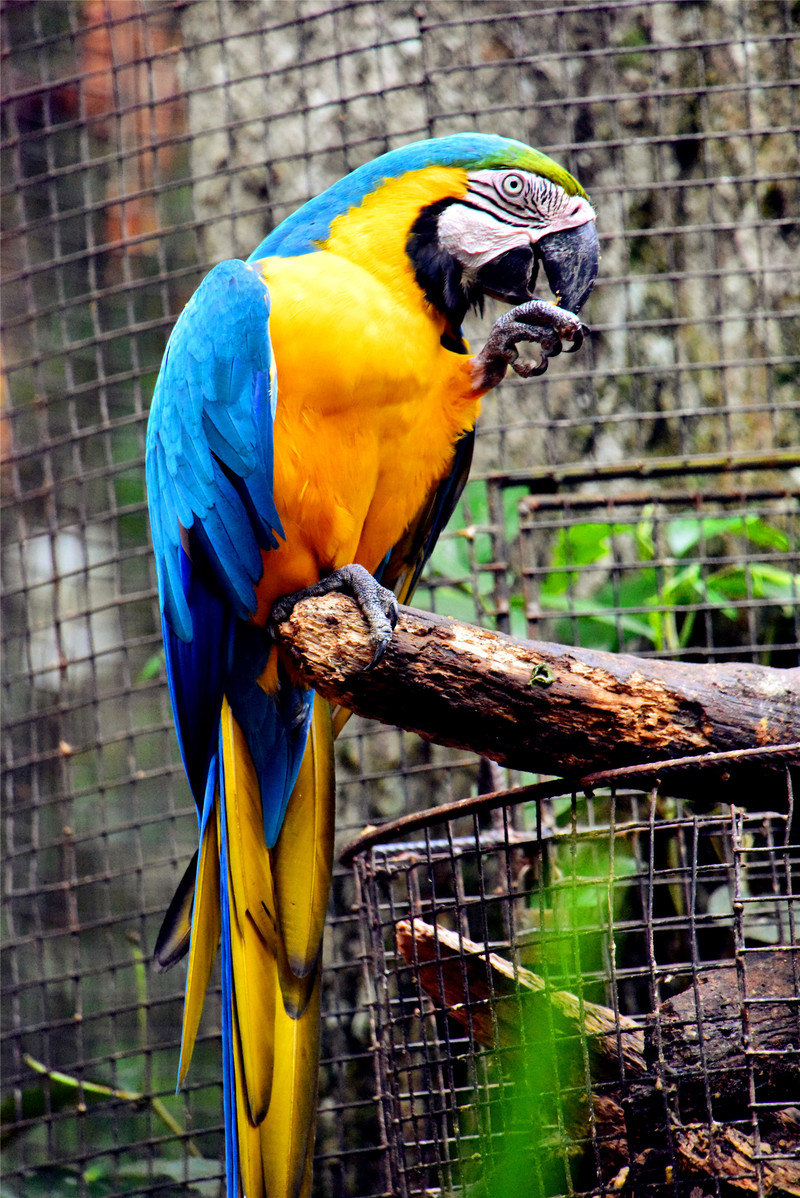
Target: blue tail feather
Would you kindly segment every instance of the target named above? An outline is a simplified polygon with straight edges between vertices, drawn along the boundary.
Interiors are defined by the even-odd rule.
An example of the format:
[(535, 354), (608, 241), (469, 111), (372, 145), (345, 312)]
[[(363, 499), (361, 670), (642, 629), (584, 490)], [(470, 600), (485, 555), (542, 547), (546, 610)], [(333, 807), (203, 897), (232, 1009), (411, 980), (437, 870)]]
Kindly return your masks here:
[[(233, 981), (231, 951), (231, 920), (228, 884), (227, 833), (224, 799), (220, 796), (220, 880), (221, 930), (222, 1035), (223, 1094), (226, 1159), (226, 1188), (227, 1198), (238, 1198), (238, 1181), (239, 1173), (237, 1112), (236, 1107), (233, 1025)], [(224, 791), (224, 777), (220, 779), (221, 796)], [(220, 759), (222, 756), (222, 747), (220, 742)]]

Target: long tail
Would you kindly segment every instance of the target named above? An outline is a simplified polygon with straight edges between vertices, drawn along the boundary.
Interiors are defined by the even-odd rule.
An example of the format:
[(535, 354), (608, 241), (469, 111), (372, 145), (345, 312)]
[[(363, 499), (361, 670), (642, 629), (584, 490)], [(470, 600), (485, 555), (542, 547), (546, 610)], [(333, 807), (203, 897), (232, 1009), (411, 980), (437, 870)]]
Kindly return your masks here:
[(261, 789), (245, 737), (226, 699), (223, 703), (218, 756), (211, 767), (203, 814), (196, 875), (179, 1078), (179, 1085), (188, 1069), (217, 943), (221, 941), (223, 1020), (223, 1070), (228, 1198), (305, 1198), (310, 1192), (319, 1062), (320, 976), (321, 943), (331, 879), (334, 809), (332, 733), (329, 705), (316, 697), (307, 746), (278, 839), (271, 850), (265, 844)]

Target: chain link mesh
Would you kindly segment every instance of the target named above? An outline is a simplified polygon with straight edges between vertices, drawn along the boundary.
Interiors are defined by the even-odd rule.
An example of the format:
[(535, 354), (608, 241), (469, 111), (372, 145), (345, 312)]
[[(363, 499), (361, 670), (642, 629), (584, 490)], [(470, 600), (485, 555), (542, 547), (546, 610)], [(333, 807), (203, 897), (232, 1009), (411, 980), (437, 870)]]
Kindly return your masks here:
[[(798, 663), (798, 390), (798, 57), (795, 15), (790, 2), (508, 3), (495, 0), (339, 0), (193, 0), (171, 3), (140, 0), (7, 0), (2, 9), (3, 390), (2, 394), (4, 811), (3, 1131), (8, 1194), (217, 1194), (222, 1140), (218, 996), (211, 992), (187, 1086), (174, 1094), (183, 978), (152, 973), (148, 961), (161, 916), (194, 845), (197, 825), (171, 726), (146, 518), (142, 459), (148, 404), (169, 328), (208, 267), (221, 258), (247, 254), (275, 223), (350, 168), (411, 139), (471, 129), (516, 137), (549, 152), (582, 179), (599, 211), (602, 274), (586, 315), (595, 330), (585, 351), (529, 384), (513, 378), (485, 401), (472, 480), (417, 596), (420, 603), (508, 631), (649, 654)], [(380, 1121), (353, 878), (347, 870), (336, 875), (326, 953), (317, 1193), (367, 1198), (389, 1192), (387, 1129)], [(339, 835), (491, 786), (475, 760), (354, 719), (338, 745)], [(493, 313), (467, 327), (478, 345)]]

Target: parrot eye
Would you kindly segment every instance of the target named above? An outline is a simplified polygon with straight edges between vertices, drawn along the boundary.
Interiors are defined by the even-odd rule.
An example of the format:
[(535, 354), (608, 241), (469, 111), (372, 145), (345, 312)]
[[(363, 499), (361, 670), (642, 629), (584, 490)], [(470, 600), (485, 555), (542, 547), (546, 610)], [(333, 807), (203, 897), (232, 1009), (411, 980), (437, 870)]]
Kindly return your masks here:
[(504, 177), (501, 186), (503, 191), (507, 196), (516, 198), (524, 191), (524, 181), (521, 175), (515, 174), (509, 174)]

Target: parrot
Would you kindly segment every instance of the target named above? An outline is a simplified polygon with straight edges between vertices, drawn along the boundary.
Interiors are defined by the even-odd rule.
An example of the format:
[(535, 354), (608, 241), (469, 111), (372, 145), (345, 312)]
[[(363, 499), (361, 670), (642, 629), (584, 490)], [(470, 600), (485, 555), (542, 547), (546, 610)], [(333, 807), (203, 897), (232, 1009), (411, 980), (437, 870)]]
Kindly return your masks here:
[[(188, 955), (178, 1081), (186, 1076), (217, 951), (220, 955), (222, 1076), (227, 1198), (305, 1198), (311, 1191), (320, 1051), (321, 946), (332, 872), (334, 827), (334, 737), (343, 715), (302, 685), (276, 647), (273, 629), (303, 596), (339, 590), (354, 597), (366, 621), (377, 663), (390, 642), (400, 603), (408, 600), (467, 480), (481, 400), (512, 368), (525, 378), (542, 373), (550, 357), (580, 348), (586, 329), (577, 315), (593, 288), (599, 259), (595, 212), (582, 186), (551, 158), (521, 142), (493, 134), (461, 133), (404, 144), (364, 164), (303, 205), (269, 233), (248, 259), (216, 264), (187, 303), (169, 337), (152, 398), (146, 438), (146, 479), (168, 687), (182, 762), (197, 811), (199, 844), (166, 914), (154, 948), (154, 967), (163, 971)], [(484, 348), (472, 354), (462, 332), (463, 319), (489, 296), (512, 306), (494, 322)], [(533, 294), (540, 265), (556, 302)], [(539, 347), (537, 361), (518, 354), (525, 341)]]

